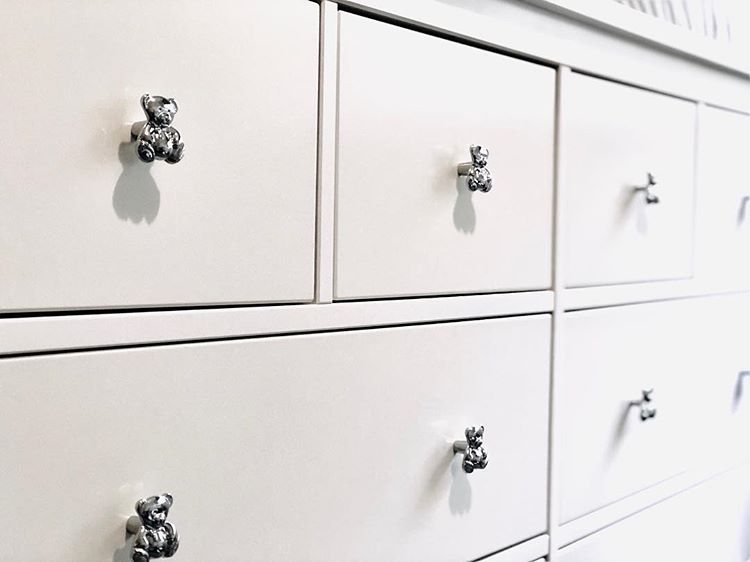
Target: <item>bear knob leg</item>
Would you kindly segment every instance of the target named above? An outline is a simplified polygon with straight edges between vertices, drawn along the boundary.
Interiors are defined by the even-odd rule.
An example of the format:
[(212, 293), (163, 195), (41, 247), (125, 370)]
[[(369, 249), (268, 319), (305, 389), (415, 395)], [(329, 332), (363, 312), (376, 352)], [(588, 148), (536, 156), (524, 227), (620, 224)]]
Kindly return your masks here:
[(140, 159), (144, 162), (149, 163), (153, 162), (155, 157), (155, 152), (151, 144), (145, 141), (141, 140), (138, 145), (137, 150), (137, 154)]
[(179, 162), (183, 158), (184, 154), (184, 143), (179, 143), (173, 147), (166, 159), (167, 163), (173, 164)]
[(132, 552), (132, 558), (133, 562), (150, 562), (150, 557), (147, 551), (143, 549), (139, 548), (134, 548)]

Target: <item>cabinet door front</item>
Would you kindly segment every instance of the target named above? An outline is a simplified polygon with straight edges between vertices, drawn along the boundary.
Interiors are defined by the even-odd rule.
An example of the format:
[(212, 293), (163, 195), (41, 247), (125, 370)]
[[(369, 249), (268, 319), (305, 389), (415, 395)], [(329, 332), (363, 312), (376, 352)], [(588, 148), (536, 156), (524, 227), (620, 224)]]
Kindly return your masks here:
[(565, 250), (567, 285), (575, 287), (686, 278), (692, 275), (692, 256), (695, 108), (693, 103), (574, 73), (566, 85), (561, 117), (563, 125), (563, 188), (562, 195), (566, 236)]
[[(32, 562), (100, 562), (125, 553), (125, 521), (138, 498), (169, 491), (175, 498), (169, 517), (182, 537), (175, 560), (268, 561), (311, 560), (370, 561), (471, 560), (545, 533), (550, 317), (529, 317), (410, 327), (12, 359), (0, 362), (0, 480), (4, 509), (0, 510), (2, 560)], [(485, 426), (486, 468), (467, 473), (462, 466), (463, 455), (454, 453), (454, 441), (465, 441), (466, 427)]]
[[(555, 72), (549, 68), (346, 13), (341, 15), (340, 37), (336, 265), (335, 297), (340, 299), (544, 289), (551, 285), (552, 171)], [(458, 165), (473, 161), (469, 147), (480, 144), (490, 151), (483, 171), (489, 170), (492, 182), (491, 191), (471, 190), (466, 176), (458, 176)]]
[[(305, 301), (313, 298), (318, 6), (305, 0), (218, 0), (209, 4), (174, 0), (113, 2), (32, 2), (4, 0), (1, 15), (6, 24), (0, 37), (0, 131), (0, 311)], [(176, 99), (173, 125), (185, 146), (183, 159), (172, 165), (161, 159), (148, 164), (137, 157), (130, 125), (146, 118), (140, 102), (144, 93)], [(164, 131), (151, 137), (159, 140), (159, 155), (175, 156), (173, 143)]]

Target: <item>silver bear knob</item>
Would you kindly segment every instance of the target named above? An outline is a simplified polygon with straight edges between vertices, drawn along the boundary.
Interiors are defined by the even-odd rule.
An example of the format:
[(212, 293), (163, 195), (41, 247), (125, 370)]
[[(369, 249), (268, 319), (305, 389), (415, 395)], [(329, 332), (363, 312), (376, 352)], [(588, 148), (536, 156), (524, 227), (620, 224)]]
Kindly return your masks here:
[(166, 520), (170, 509), (173, 504), (173, 497), (167, 493), (142, 499), (136, 503), (135, 508), (137, 515), (129, 517), (126, 526), (128, 534), (135, 535), (131, 553), (132, 562), (149, 562), (153, 559), (173, 557), (179, 546), (179, 537), (172, 524)]
[(635, 191), (638, 192), (644, 191), (645, 195), (645, 199), (647, 204), (657, 204), (661, 201), (659, 197), (653, 190), (657, 184), (656, 177), (651, 173), (647, 173), (647, 183), (644, 185), (635, 187)]
[(456, 441), (453, 444), (453, 451), (455, 455), (457, 453), (465, 455), (462, 464), (463, 470), (467, 473), (471, 473), (475, 470), (485, 469), (488, 464), (488, 458), (483, 446), (483, 441), (484, 427), (480, 426), (479, 428), (471, 427), (465, 429), (465, 436), (466, 440)]
[(136, 152), (140, 160), (147, 163), (152, 162), (156, 159), (172, 164), (179, 162), (184, 157), (184, 145), (181, 141), (180, 133), (171, 125), (178, 110), (177, 102), (172, 98), (144, 94), (141, 98), (141, 106), (148, 119), (133, 124), (131, 130), (131, 140), (136, 143)]
[(653, 389), (649, 389), (645, 390), (642, 390), (642, 395), (641, 399), (629, 402), (631, 406), (637, 406), (639, 409), (639, 413), (641, 421), (646, 421), (655, 417), (657, 413), (657, 409), (650, 406), (653, 399), (652, 397)]
[(487, 167), (489, 152), (485, 147), (478, 145), (471, 145), (470, 150), (470, 154), (472, 161), (459, 164), (457, 169), (458, 177), (467, 177), (467, 187), (472, 191), (489, 192), (492, 188), (492, 179), (490, 171)]

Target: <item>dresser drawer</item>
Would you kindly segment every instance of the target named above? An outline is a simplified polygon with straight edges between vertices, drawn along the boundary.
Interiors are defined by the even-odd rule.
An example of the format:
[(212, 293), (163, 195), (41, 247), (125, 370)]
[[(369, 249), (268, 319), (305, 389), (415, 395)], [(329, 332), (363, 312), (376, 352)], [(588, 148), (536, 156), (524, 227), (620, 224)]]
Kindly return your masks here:
[(559, 562), (669, 562), (746, 562), (750, 557), (750, 487), (746, 467), (692, 489), (560, 550)]
[[(568, 522), (673, 476), (687, 468), (696, 445), (694, 428), (708, 419), (703, 391), (711, 381), (711, 371), (706, 369), (706, 348), (695, 325), (703, 320), (700, 315), (706, 303), (673, 301), (661, 303), (569, 313), (564, 316), (565, 351), (558, 381), (559, 395), (559, 431), (563, 439), (560, 456), (561, 521)], [(644, 390), (653, 390), (650, 403), (643, 402), (643, 415), (655, 408), (657, 416), (642, 420), (640, 403)]]
[[(0, 141), (0, 310), (125, 307), (311, 300), (313, 291), (314, 248), (318, 6), (306, 0), (257, 1), (219, 0), (209, 5), (168, 0), (155, 4), (142, 0), (115, 4), (108, 2), (31, 3), (12, 0), (3, 3), (3, 18), (9, 22), (1, 36), (0, 127), (5, 133)], [(137, 159), (129, 125), (145, 118), (139, 101), (145, 92), (176, 98), (179, 110), (173, 123), (185, 144), (185, 159), (172, 166), (161, 160), (148, 164)]]
[[(546, 289), (551, 281), (552, 184), (553, 126), (555, 74), (552, 69), (346, 13), (340, 15), (339, 111), (335, 297), (341, 299), (414, 295)], [(470, 145), (484, 145), (489, 151), (488, 167), (494, 184), (490, 192), (470, 191), (467, 180), (458, 176), (457, 165), (470, 160)]]
[(747, 285), (750, 280), (750, 166), (750, 117), (744, 115), (705, 106), (701, 111), (699, 125), (698, 152), (696, 248), (696, 277), (705, 282), (726, 285)]
[[(695, 110), (693, 103), (582, 75), (572, 74), (567, 86), (562, 110), (563, 134), (563, 202), (566, 238), (565, 245), (567, 286), (587, 286), (684, 278), (692, 275), (692, 252)], [(647, 186), (649, 173), (657, 183), (648, 191), (635, 189)], [(648, 204), (648, 192), (658, 198), (658, 203)]]
[[(545, 532), (550, 321), (548, 315), (521, 318), (160, 347), (5, 360), (0, 363), (0, 465), (5, 508), (0, 515), (4, 559), (31, 562), (99, 562), (123, 547), (124, 522), (137, 498), (168, 491), (176, 498), (170, 516), (181, 535), (180, 559), (189, 560), (470, 560)], [(451, 447), (469, 425), (484, 424), (488, 467), (466, 475)]]

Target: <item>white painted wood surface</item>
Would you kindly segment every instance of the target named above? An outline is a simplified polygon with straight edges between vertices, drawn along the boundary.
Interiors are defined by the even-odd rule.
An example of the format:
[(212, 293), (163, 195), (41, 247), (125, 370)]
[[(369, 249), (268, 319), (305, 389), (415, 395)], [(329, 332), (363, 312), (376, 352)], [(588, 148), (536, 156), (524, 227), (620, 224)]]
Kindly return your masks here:
[[(566, 187), (563, 179), (566, 162), (565, 155), (559, 150), (555, 150), (554, 195), (554, 256), (553, 279), (554, 307), (552, 315), (552, 366), (550, 374), (550, 410), (548, 484), (548, 531), (550, 538), (550, 556), (554, 556), (559, 547), (560, 533), (559, 492), (560, 488), (559, 471), (559, 456), (557, 452), (562, 443), (562, 435), (558, 432), (557, 414), (560, 394), (558, 390), (558, 379), (557, 374), (562, 366), (565, 347), (563, 324), (565, 313), (565, 263), (560, 248), (565, 238), (564, 225), (563, 203)], [(564, 131), (560, 125), (561, 109), (565, 104), (570, 91), (568, 87), (572, 75), (569, 67), (561, 67), (557, 71), (555, 125), (555, 147), (561, 146), (565, 143)]]
[[(561, 368), (556, 375), (556, 389), (560, 394), (556, 416), (559, 435), (565, 436), (558, 450), (561, 523), (568, 522), (678, 474), (689, 467), (695, 427), (708, 416), (701, 402), (702, 387), (712, 383), (710, 373), (701, 369), (705, 365), (695, 324), (701, 321), (702, 303), (693, 301), (671, 302), (568, 313), (564, 319), (565, 351)], [(652, 406), (657, 409), (657, 416), (644, 422), (640, 420), (638, 408), (630, 405), (630, 401), (639, 400), (643, 389), (654, 389)]]
[(374, 326), (387, 326), (551, 312), (553, 304), (552, 291), (535, 292), (347, 303), (319, 305), (259, 307), (143, 312), (126, 312), (115, 314), (87, 314), (70, 317), (56, 316), (0, 319), (0, 355), (105, 347), (130, 346), (148, 343), (188, 341), (333, 330)]
[[(485, 558), (481, 558), (482, 562), (486, 561), (491, 562), (529, 562), (532, 558), (534, 559), (538, 556), (544, 556), (548, 551), (549, 536), (545, 535), (541, 535), (523, 543), (498, 553)], [(543, 558), (534, 562), (543, 562)]]
[[(605, 285), (691, 277), (692, 271), (693, 183), (695, 104), (582, 75), (574, 75), (571, 80), (571, 92), (562, 115), (567, 141), (561, 149), (566, 157), (564, 213), (566, 237), (564, 245), (567, 286)], [(646, 185), (648, 173), (653, 173), (658, 183), (654, 189), (660, 200), (658, 204), (647, 205), (644, 192), (636, 192), (634, 187)]]
[[(481, 116), (533, 120), (542, 100), (552, 100), (553, 70), (490, 52), (497, 49), (695, 100), (748, 110), (748, 80), (600, 27), (515, 0), (325, 0), (320, 22), (315, 2), (285, 0), (276, 3), (221, 1), (222, 10), (182, 6), (150, 45), (172, 56), (144, 56), (131, 40), (143, 31), (143, 2), (122, 8), (7, 5), (13, 24), (0, 38), (2, 77), (0, 92), (9, 99), (0, 121), (23, 136), (5, 135), (0, 170), (0, 310), (309, 301), (316, 304), (0, 318), (0, 356), (0, 397), (0, 487), (5, 494), (0, 540), (10, 561), (125, 561), (122, 528), (136, 498), (167, 489), (178, 497), (172, 517), (184, 537), (179, 558), (247, 560), (249, 551), (266, 560), (329, 559), (333, 543), (343, 559), (464, 560), (490, 554), (492, 562), (527, 562), (549, 553), (550, 562), (640, 560), (629, 545), (668, 523), (668, 541), (698, 537), (682, 560), (737, 560), (737, 544), (747, 544), (746, 468), (673, 511), (656, 504), (733, 466), (748, 454), (750, 379), (738, 375), (750, 366), (745, 239), (725, 221), (747, 174), (743, 150), (744, 116), (702, 105), (698, 132), (696, 279), (565, 288), (571, 261), (559, 249), (566, 239), (565, 223), (592, 226), (562, 206), (568, 196), (571, 129), (533, 133), (557, 144), (555, 205), (542, 227), (559, 247), (538, 246), (553, 267), (540, 291), (456, 296), (490, 269), (504, 267), (501, 245), (525, 235), (540, 209), (525, 201), (511, 218), (516, 230), (482, 245), (484, 263), (443, 243), (425, 220), (433, 206), (415, 203), (410, 188), (435, 162), (409, 167), (449, 127), (471, 122), (471, 103), (484, 100)], [(387, 238), (398, 250), (416, 232), (429, 238), (402, 271), (375, 269), (368, 296), (449, 295), (333, 304), (339, 39), (338, 4), (471, 43), (472, 47), (375, 22), (346, 27), (362, 17), (344, 13), (342, 69), (348, 64), (360, 96), (357, 117), (371, 115), (380, 102), (403, 113), (392, 128), (375, 121), (356, 147), (362, 160), (400, 150), (374, 171), (382, 180), (352, 205), (364, 218), (385, 217), (359, 236)], [(149, 172), (159, 191), (159, 214), (116, 215), (114, 183), (140, 169), (114, 160), (143, 89), (175, 95), (182, 104), (175, 124), (184, 134), (189, 154), (179, 166), (154, 165)], [(650, 126), (673, 113), (649, 104), (630, 119), (615, 96), (589, 96), (586, 110), (601, 111), (600, 121), (638, 130), (638, 141), (656, 152), (686, 141), (686, 118), (670, 120), (669, 135), (656, 139)], [(465, 478), (448, 455), (448, 445), (478, 412), (488, 427), (489, 468)], [(641, 382), (656, 381), (657, 429), (627, 416), (619, 443), (611, 441), (613, 411), (638, 394)], [(18, 358), (18, 354), (200, 341), (205, 343)], [(5, 291), (18, 271), (14, 258), (46, 274), (19, 282), (24, 294)], [(493, 163), (512, 154), (489, 146), (496, 179), (529, 162)], [(411, 223), (400, 232), (384, 212), (407, 201)], [(404, 256), (370, 254), (353, 245), (348, 259), (364, 271), (367, 259), (398, 260)], [(569, 314), (563, 311), (668, 299), (675, 302)], [(480, 208), (486, 194), (473, 195), (477, 217), (497, 216), (514, 208)], [(457, 256), (484, 266), (478, 274), (452, 266)], [(41, 139), (54, 143), (32, 161), (28, 147)], [(286, 166), (296, 178), (269, 190)], [(372, 62), (361, 74), (346, 52)], [(550, 312), (551, 318), (485, 319)], [(444, 100), (460, 101), (454, 113), (438, 112)], [(462, 145), (445, 169), (469, 157)], [(607, 526), (613, 526), (560, 552), (559, 548)], [(673, 107), (691, 104), (640, 92)], [(540, 256), (536, 250), (524, 257), (519, 274)], [(211, 340), (276, 335), (286, 336), (217, 343)], [(316, 216), (315, 100), (318, 104)], [(50, 76), (69, 87), (49, 93)], [(487, 197), (507, 196), (502, 180)], [(683, 544), (658, 561), (679, 559)], [(552, 204), (551, 174), (542, 204)], [(581, 77), (563, 69), (561, 84)], [(435, 272), (421, 266), (436, 255)], [(566, 87), (562, 109), (576, 91)], [(587, 318), (571, 329), (566, 318)], [(359, 191), (362, 176), (346, 183)], [(690, 298), (739, 291), (721, 298)], [(673, 190), (661, 183), (665, 203)], [(700, 508), (720, 515), (707, 521)], [(550, 334), (555, 342), (550, 376)], [(197, 267), (174, 267), (177, 258)], [(610, 467), (600, 462), (608, 446)], [(84, 270), (81, 286), (70, 281)]]
[[(699, 12), (695, 21), (690, 22), (695, 28), (690, 30), (676, 26), (670, 22), (630, 11), (625, 6), (619, 6), (612, 1), (592, 2), (588, 0), (529, 0), (529, 2), (606, 29), (629, 35), (645, 42), (669, 49), (683, 55), (697, 58), (747, 75), (750, 70), (750, 65), (743, 49), (749, 40), (738, 33), (734, 38), (734, 44), (720, 43), (702, 35), (704, 21), (697, 21), (704, 17), (709, 22), (711, 16), (707, 10)], [(637, 7), (651, 8), (665, 5), (662, 0), (637, 3)], [(685, 3), (674, 1), (675, 12), (682, 10)], [(741, 21), (735, 22), (737, 32), (742, 29)], [(635, 4), (629, 0), (618, 0), (622, 4)], [(690, 0), (694, 5), (702, 0)], [(701, 31), (697, 31), (697, 26), (701, 26)]]
[(747, 523), (750, 510), (750, 482), (747, 477), (748, 466), (745, 466), (677, 496), (561, 550), (558, 560), (564, 562), (630, 562), (636, 560), (644, 562), (663, 562), (668, 560), (699, 561), (746, 562), (750, 557), (750, 528)]
[[(565, 17), (527, 1), (510, 0), (367, 0), (337, 0), (340, 5), (357, 9), (399, 22), (542, 60), (656, 90), (735, 109), (750, 108), (747, 75), (732, 73), (698, 61), (690, 56), (675, 55), (674, 51), (647, 44), (637, 38), (626, 38), (621, 31), (577, 18)], [(593, 9), (594, 2), (588, 2), (587, 8)], [(575, 1), (580, 6), (587, 0)]]
[(741, 283), (746, 286), (750, 280), (750, 157), (750, 116), (703, 106), (700, 110), (700, 124), (698, 142), (698, 163), (696, 213), (696, 278), (716, 284)]
[[(684, 491), (703, 483), (725, 472), (730, 468), (739, 466), (727, 462), (727, 459), (710, 459), (702, 466), (690, 470), (658, 484), (563, 525), (559, 529), (558, 534), (559, 540), (558, 547), (563, 547), (580, 540), (610, 526), (615, 525), (632, 515), (651, 508), (666, 499), (677, 495)], [(560, 550), (555, 553), (559, 557)]]
[(324, 0), (320, 3), (319, 74), (318, 112), (318, 149), (317, 194), (316, 278), (315, 303), (329, 303), (333, 301), (334, 267), (336, 164), (337, 141), (336, 136), (337, 108), (338, 52), (338, 5), (328, 0)]
[[(122, 4), (34, 3), (13, 0), (3, 3), (3, 31), (0, 35), (0, 96), (1, 100), (0, 233), (0, 310), (132, 307), (158, 305), (309, 301), (313, 298), (315, 238), (315, 161), (318, 5), (302, 1), (253, 2), (222, 0), (209, 6), (169, 0), (158, 5), (169, 21), (154, 23), (153, 4), (142, 0)], [(129, 135), (130, 123), (144, 118), (139, 101), (143, 92), (176, 97), (180, 108), (174, 123), (186, 145), (185, 159), (174, 167), (158, 161), (149, 166), (137, 160)]]
[(696, 310), (695, 319), (699, 327), (700, 352), (696, 354), (695, 362), (701, 372), (707, 374), (701, 382), (699, 401), (697, 405), (702, 413), (690, 425), (693, 443), (693, 456), (698, 457), (746, 461), (750, 460), (750, 451), (747, 446), (750, 436), (750, 334), (747, 328), (747, 319), (750, 315), (750, 297), (746, 294), (741, 295), (704, 299), (695, 303)]
[[(677, 333), (673, 330), (662, 330), (662, 335), (656, 336), (668, 349), (673, 338), (682, 349), (675, 355), (677, 359), (664, 368), (673, 371), (680, 379), (680, 400), (689, 406), (688, 415), (680, 422), (677, 437), (665, 443), (665, 454), (674, 455), (676, 446), (687, 443), (683, 457), (687, 471), (613, 502), (562, 525), (557, 534), (560, 546), (564, 546), (692, 486), (696, 485), (731, 467), (748, 462), (747, 439), (750, 434), (750, 410), (748, 398), (750, 386), (750, 376), (741, 374), (749, 360), (747, 331), (745, 327), (750, 305), (747, 295), (722, 295), (674, 302), (667, 306), (681, 309), (668, 314), (677, 320), (684, 319), (684, 329)], [(614, 316), (640, 313), (661, 329), (666, 303), (609, 309)], [(647, 350), (642, 344), (615, 332), (611, 338), (620, 337), (622, 351), (612, 354), (606, 346), (600, 353), (609, 353), (613, 362), (620, 365), (622, 354), (628, 352), (644, 358)], [(658, 469), (661, 456), (644, 454), (641, 461)], [(598, 387), (586, 388), (594, 401), (599, 400)], [(590, 339), (589, 344), (593, 350), (600, 348), (598, 339)], [(659, 398), (654, 399), (659, 412), (656, 417), (664, 417)], [(688, 372), (683, 365), (683, 354), (691, 364)], [(633, 368), (632, 379), (646, 368)], [(566, 449), (568, 441), (563, 438), (561, 448)], [(592, 311), (586, 314), (603, 314), (607, 311)], [(617, 455), (610, 464), (623, 460)], [(600, 364), (594, 360), (592, 369)]]
[(736, 280), (731, 278), (722, 280), (714, 284), (698, 282), (695, 278), (675, 281), (665, 281), (594, 287), (569, 288), (565, 290), (565, 304), (566, 310), (575, 310), (617, 305), (632, 304), (704, 296), (716, 294), (746, 292), (746, 287)]
[[(551, 286), (553, 120), (555, 77), (554, 70), (342, 12), (340, 34), (338, 159), (335, 297), (340, 299), (435, 294), (547, 289)], [(491, 192), (471, 192), (457, 176), (456, 165), (470, 160), (469, 146), (481, 143), (490, 150), (489, 165), (495, 183)]]
[[(186, 560), (246, 560), (249, 554), (261, 560), (327, 560), (334, 544), (337, 560), (469, 560), (545, 533), (549, 320), (548, 315), (455, 324), (388, 329), (5, 360), (0, 363), (1, 475), (5, 508), (0, 514), (5, 559), (29, 562), (97, 562), (110, 559), (123, 545), (125, 520), (137, 498), (166, 490), (175, 496), (171, 517), (183, 537), (179, 555)], [(462, 438), (465, 426), (483, 423), (490, 466), (467, 476), (460, 468), (460, 456), (452, 454), (452, 441)]]

